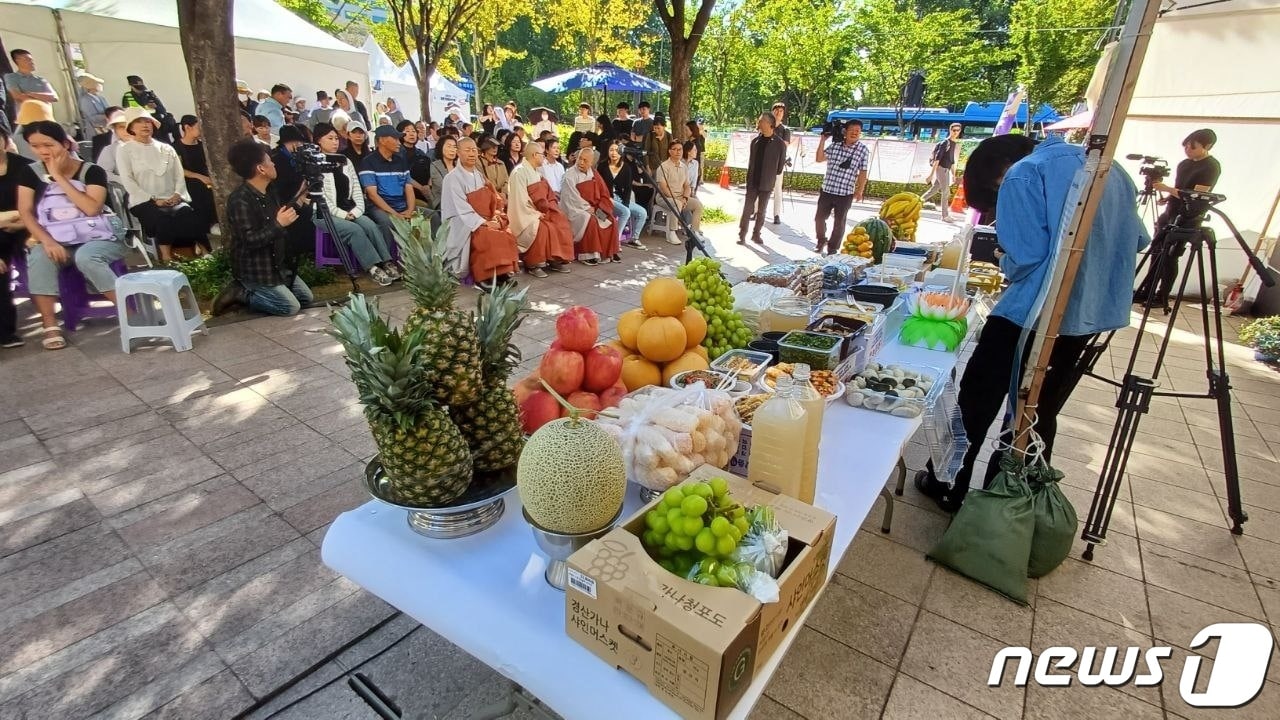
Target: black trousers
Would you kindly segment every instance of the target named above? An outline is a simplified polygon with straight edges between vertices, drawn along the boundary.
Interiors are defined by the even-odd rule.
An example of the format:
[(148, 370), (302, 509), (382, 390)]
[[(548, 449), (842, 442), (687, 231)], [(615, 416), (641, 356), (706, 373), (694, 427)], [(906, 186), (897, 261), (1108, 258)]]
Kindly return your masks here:
[[(853, 199), (853, 195), (836, 195), (821, 191), (817, 203), (817, 208), (815, 218), (817, 241), (816, 251), (822, 253), (833, 254), (837, 252), (843, 238), (847, 215)], [(830, 236), (827, 235), (826, 226), (827, 216), (834, 214), (832, 232)]]
[(130, 207), (130, 213), (139, 220), (145, 233), (156, 239), (157, 244), (175, 247), (194, 247), (198, 244), (207, 250), (211, 249), (208, 237), (209, 227), (190, 204), (179, 205), (173, 212), (161, 208), (150, 200)]
[(761, 232), (765, 219), (765, 211), (772, 194), (772, 187), (764, 190), (755, 189), (748, 183), (746, 187), (746, 195), (739, 225), (739, 239), (745, 238), (752, 213), (754, 213), (754, 230), (752, 236), (753, 240), (760, 240)]
[[(966, 434), (970, 444), (961, 469), (955, 479), (953, 496), (959, 498), (969, 489), (974, 463), (986, 446), (984, 441), (991, 425), (1002, 413), (1014, 368), (1014, 356), (1021, 330), (1019, 326), (1005, 318), (992, 315), (988, 318), (960, 381), (958, 401)], [(1049, 459), (1056, 434), (1056, 418), (1079, 381), (1078, 363), (1092, 335), (1084, 336), (1060, 336), (1054, 344), (1038, 401), (1036, 431), (1046, 444), (1045, 459)], [(984, 485), (998, 472), (1000, 452), (995, 452), (989, 464)], [(1030, 339), (1017, 370), (1020, 375), (1031, 347)]]
[(0, 340), (7, 339), (15, 335), (17, 322), (11, 287), (11, 275), (10, 270), (13, 259), (19, 250), (21, 242), (17, 235), (0, 231), (0, 259), (5, 263), (5, 271), (0, 272)]
[(1157, 231), (1149, 249), (1146, 271), (1142, 281), (1134, 294), (1135, 303), (1145, 304), (1149, 300), (1157, 306), (1166, 305), (1180, 269), (1180, 258), (1168, 255), (1173, 248), (1169, 238), (1171, 226), (1163, 215), (1157, 222)]

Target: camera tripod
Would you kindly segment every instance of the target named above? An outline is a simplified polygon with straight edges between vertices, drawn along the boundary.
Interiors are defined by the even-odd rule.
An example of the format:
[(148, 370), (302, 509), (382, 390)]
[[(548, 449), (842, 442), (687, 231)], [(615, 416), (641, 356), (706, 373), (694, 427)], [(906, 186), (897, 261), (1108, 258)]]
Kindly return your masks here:
[[(1226, 197), (1209, 193), (1182, 191), (1185, 201), (1182, 213), (1165, 229), (1162, 247), (1148, 253), (1157, 277), (1166, 263), (1176, 262), (1186, 252), (1187, 259), (1149, 377), (1140, 376), (1135, 370), (1152, 309), (1156, 285), (1152, 283), (1122, 380), (1118, 382), (1093, 371), (1097, 361), (1107, 350), (1116, 331), (1095, 337), (1082, 356), (1078, 371), (1121, 389), (1116, 405), (1119, 411), (1081, 538), (1087, 543), (1083, 558), (1092, 561), (1095, 546), (1105, 544), (1109, 524), (1142, 416), (1149, 412), (1152, 397), (1203, 399), (1216, 401), (1223, 456), (1228, 508), (1232, 534), (1240, 535), (1249, 515), (1242, 509), (1231, 408), (1230, 381), (1226, 368), (1216, 256), (1217, 240), (1213, 230), (1202, 226), (1209, 211), (1222, 219), (1267, 287), (1276, 284), (1264, 264), (1255, 256), (1229, 218), (1212, 206)], [(1194, 271), (1206, 298), (1201, 304), (1200, 313), (1208, 389), (1201, 393), (1157, 390), (1159, 378), (1184, 295)]]
[(656, 202), (658, 198), (661, 198), (669, 213), (677, 219), (686, 236), (684, 245), (686, 252), (685, 265), (692, 261), (695, 248), (707, 257), (713, 257), (712, 253), (708, 251), (703, 243), (700, 235), (696, 233), (675, 206), (673, 199), (668, 197), (663, 193), (644, 162), (645, 152), (632, 152), (635, 167), (639, 172), (639, 178), (653, 188)]

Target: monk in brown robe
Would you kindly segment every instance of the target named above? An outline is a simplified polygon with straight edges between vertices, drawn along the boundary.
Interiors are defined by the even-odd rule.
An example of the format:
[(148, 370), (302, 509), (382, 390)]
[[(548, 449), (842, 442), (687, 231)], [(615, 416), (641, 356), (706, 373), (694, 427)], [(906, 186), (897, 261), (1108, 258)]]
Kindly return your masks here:
[(508, 208), (511, 227), (521, 252), (526, 272), (538, 278), (547, 277), (547, 270), (565, 273), (571, 271), (566, 264), (572, 262), (574, 255), (572, 228), (547, 180), (540, 174), (539, 167), (546, 162), (544, 144), (533, 141), (524, 147), (523, 161), (512, 170), (508, 182), (509, 203)]

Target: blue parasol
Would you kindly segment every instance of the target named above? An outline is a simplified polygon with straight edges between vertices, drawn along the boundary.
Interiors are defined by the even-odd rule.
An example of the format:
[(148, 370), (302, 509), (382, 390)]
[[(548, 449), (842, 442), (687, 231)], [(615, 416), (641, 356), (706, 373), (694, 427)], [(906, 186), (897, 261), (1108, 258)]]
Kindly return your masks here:
[(626, 70), (612, 63), (602, 62), (585, 67), (562, 72), (533, 81), (531, 85), (544, 91), (553, 93), (577, 90), (604, 90), (607, 102), (607, 91), (636, 92), (649, 92), (670, 91), (670, 86), (659, 81)]

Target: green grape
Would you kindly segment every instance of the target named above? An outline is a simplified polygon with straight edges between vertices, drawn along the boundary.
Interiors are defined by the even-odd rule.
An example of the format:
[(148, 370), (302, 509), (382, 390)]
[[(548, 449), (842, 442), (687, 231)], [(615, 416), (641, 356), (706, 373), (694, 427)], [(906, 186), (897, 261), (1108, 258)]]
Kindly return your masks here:
[(703, 585), (715, 587), (719, 584), (713, 575), (701, 574), (696, 577), (696, 582)]
[(647, 547), (653, 547), (658, 545), (658, 541), (656, 540), (656, 536), (653, 530), (646, 530), (642, 535), (642, 543)]
[(745, 508), (741, 507), (737, 507), (731, 511), (733, 519), (745, 517)]
[(695, 546), (698, 551), (704, 554), (712, 554), (716, 548), (716, 538), (711, 528), (704, 528), (698, 532), (695, 538)]
[(732, 566), (726, 564), (719, 567), (713, 574), (721, 587), (736, 587), (738, 584), (738, 574)]
[(688, 517), (699, 517), (705, 513), (708, 507), (708, 504), (705, 498), (693, 494), (692, 496), (686, 497), (682, 503), (682, 510), (684, 515)]
[(686, 517), (683, 521), (682, 534), (693, 537), (699, 534), (704, 528), (704, 522), (701, 516), (697, 517)]
[(666, 514), (669, 530), (676, 530), (678, 525), (680, 524), (684, 515), (682, 510), (679, 506), (668, 510)]
[(750, 528), (749, 523), (745, 517), (739, 517), (732, 521), (733, 526), (737, 528), (742, 535), (746, 535)]
[(740, 541), (743, 534), (739, 529), (739, 528), (731, 524), (728, 530), (728, 537), (732, 538), (733, 542), (736, 545)]
[(709, 485), (712, 490), (713, 494), (717, 499), (725, 497), (728, 491), (728, 483), (726, 479), (721, 477), (710, 479)]
[(700, 563), (701, 572), (714, 576), (721, 565), (718, 560), (711, 558), (704, 558)]
[(693, 538), (685, 535), (681, 535), (676, 537), (675, 547), (679, 550), (687, 551), (692, 549), (694, 545)]
[(673, 573), (677, 572), (674, 563), (669, 559), (664, 558), (658, 561), (659, 565), (669, 572)]
[(679, 550), (679, 542), (680, 536), (674, 533), (668, 533), (665, 537), (663, 546), (672, 550)]
[(718, 538), (728, 534), (728, 530), (731, 525), (729, 521), (724, 516), (717, 516), (712, 521), (709, 528), (713, 535)]
[(736, 547), (737, 541), (733, 539), (731, 535), (716, 538), (716, 551), (719, 556), (727, 556), (731, 554)]
[(655, 521), (661, 516), (657, 510), (649, 510), (645, 516), (645, 523), (648, 528), (653, 529), (656, 527)]
[(663, 502), (670, 508), (679, 508), (683, 499), (683, 491), (678, 487), (672, 487), (663, 494)]
[(650, 527), (656, 534), (661, 535), (665, 534), (670, 529), (670, 525), (667, 519), (666, 514), (662, 513), (658, 513)]
[(676, 552), (674, 548), (664, 545), (658, 549), (659, 557), (667, 558), (673, 556)]
[(712, 487), (707, 483), (701, 482), (693, 485), (690, 490), (693, 494), (706, 499), (710, 499), (714, 494)]

